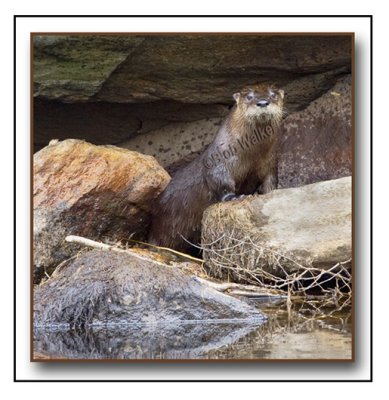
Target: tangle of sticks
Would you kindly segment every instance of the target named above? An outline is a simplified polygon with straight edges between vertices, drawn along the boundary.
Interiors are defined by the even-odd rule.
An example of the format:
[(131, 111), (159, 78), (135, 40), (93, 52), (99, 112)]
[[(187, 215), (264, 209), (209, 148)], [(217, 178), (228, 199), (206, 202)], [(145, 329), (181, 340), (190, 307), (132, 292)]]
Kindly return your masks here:
[(330, 294), (335, 297), (346, 294), (351, 294), (352, 290), (351, 259), (340, 261), (329, 268), (320, 268), (312, 266), (310, 260), (305, 260), (304, 264), (295, 260), (290, 256), (284, 255), (272, 249), (261, 246), (258, 240), (253, 240), (250, 236), (239, 240), (239, 235), (225, 234), (210, 243), (203, 243), (202, 247), (204, 260), (211, 274), (218, 278), (231, 279), (235, 281), (248, 283), (262, 287), (274, 289), (285, 290), (291, 295), (309, 294), (313, 291), (323, 294)]

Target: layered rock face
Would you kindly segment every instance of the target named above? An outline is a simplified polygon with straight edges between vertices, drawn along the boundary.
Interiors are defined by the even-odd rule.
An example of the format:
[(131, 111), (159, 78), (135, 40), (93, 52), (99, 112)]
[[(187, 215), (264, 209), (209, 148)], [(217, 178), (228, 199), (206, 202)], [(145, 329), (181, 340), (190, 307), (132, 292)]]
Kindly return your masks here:
[(231, 94), (246, 84), (261, 81), (271, 81), (291, 92), (291, 104), (300, 109), (314, 99), (332, 77), (349, 72), (351, 68), (351, 39), (350, 35), (328, 36), (215, 35), (87, 35), (77, 36), (65, 35), (61, 36), (34, 36), (34, 90), (37, 97), (70, 103), (98, 101), (117, 103), (139, 103), (172, 100), (182, 103), (201, 104), (231, 103)]
[(156, 157), (160, 164), (172, 174), (181, 166), (189, 162), (210, 143), (233, 102), (232, 94), (248, 84), (269, 82), (283, 88), (287, 94), (285, 105), (288, 116), (285, 121), (280, 164), (280, 188), (350, 175), (351, 127), (351, 39), (349, 35), (330, 36), (228, 35), (55, 35), (34, 37), (34, 128), (35, 150), (41, 149), (52, 139), (80, 138), (95, 144), (113, 144)]

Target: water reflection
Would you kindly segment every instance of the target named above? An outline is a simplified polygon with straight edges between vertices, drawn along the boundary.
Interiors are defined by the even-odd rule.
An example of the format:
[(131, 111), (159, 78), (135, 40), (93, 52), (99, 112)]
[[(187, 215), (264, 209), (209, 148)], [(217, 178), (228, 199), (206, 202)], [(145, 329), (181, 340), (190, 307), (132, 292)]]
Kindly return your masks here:
[(85, 330), (34, 330), (34, 351), (37, 359), (49, 358), (54, 359), (351, 359), (351, 298), (340, 300), (312, 298), (304, 301), (294, 298), (291, 308), (285, 300), (273, 302), (254, 301), (256, 305), (268, 318), (264, 324), (261, 320), (248, 322), (234, 320), (213, 322), (197, 321), (198, 322), (153, 324), (132, 326), (96, 327)]
[(254, 332), (249, 334), (232, 345), (219, 350), (211, 351), (206, 355), (210, 358), (275, 359), (336, 359), (351, 360), (352, 353), (351, 296), (340, 299), (323, 299), (315, 297), (308, 299), (294, 299), (291, 307), (286, 301), (267, 303), (260, 302), (257, 306), (268, 318), (267, 322)]

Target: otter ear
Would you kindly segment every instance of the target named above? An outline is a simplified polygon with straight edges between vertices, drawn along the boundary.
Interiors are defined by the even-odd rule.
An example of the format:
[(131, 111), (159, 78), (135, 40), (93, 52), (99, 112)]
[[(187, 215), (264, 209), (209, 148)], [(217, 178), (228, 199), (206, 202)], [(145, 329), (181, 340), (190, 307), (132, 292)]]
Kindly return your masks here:
[(278, 90), (278, 92), (282, 99), (284, 99), (284, 94), (285, 96), (284, 90), (280, 90), (282, 89)]
[(233, 93), (233, 98), (234, 98), (236, 102), (238, 102), (240, 98), (240, 93), (235, 93), (234, 95)]

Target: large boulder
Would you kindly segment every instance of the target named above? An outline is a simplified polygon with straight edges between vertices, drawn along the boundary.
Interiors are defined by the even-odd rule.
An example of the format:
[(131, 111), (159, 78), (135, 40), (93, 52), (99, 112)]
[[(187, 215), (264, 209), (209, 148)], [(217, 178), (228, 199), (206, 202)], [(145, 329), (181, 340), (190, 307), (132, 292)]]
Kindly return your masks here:
[(211, 143), (220, 127), (222, 118), (209, 118), (191, 122), (180, 122), (172, 123), (166, 126), (135, 137), (119, 144), (122, 147), (141, 152), (141, 153), (154, 156), (163, 167), (171, 174), (175, 172), (179, 167), (187, 164), (198, 155)]
[(36, 280), (46, 270), (56, 266), (65, 259), (75, 254), (76, 248), (64, 242), (65, 237), (71, 234), (85, 236), (92, 239), (115, 241), (128, 239), (132, 235), (142, 235), (147, 231), (150, 211), (154, 200), (169, 182), (170, 178), (166, 171), (152, 157), (112, 146), (96, 146), (80, 140), (67, 140), (51, 144), (34, 155), (33, 209), (34, 215), (34, 263)]
[(289, 113), (303, 109), (333, 86), (338, 79), (351, 71), (351, 49), (352, 41), (350, 35), (329, 36), (213, 35), (119, 35), (34, 35), (34, 126), (35, 148), (40, 149), (52, 139), (77, 138), (88, 140), (96, 144), (117, 144), (162, 127), (172, 122), (189, 122), (211, 118), (223, 118), (227, 107), (233, 104), (232, 94), (251, 83), (270, 82), (284, 88), (288, 95), (287, 106)]
[(120, 324), (147, 324), (213, 320), (253, 320), (263, 323), (264, 317), (255, 308), (242, 301), (217, 291), (192, 277), (186, 275), (177, 268), (150, 261), (132, 254), (92, 250), (68, 262), (53, 274), (51, 278), (34, 288), (34, 327), (67, 327), (114, 326)]
[(313, 88), (329, 84), (317, 78), (316, 74), (329, 73), (335, 75), (351, 70), (351, 35), (330, 36), (248, 35), (119, 35), (62, 35), (50, 36), (34, 35), (34, 93), (36, 97), (69, 102), (90, 101), (102, 101), (115, 103), (148, 102), (168, 99), (186, 103), (225, 103), (231, 101), (231, 94), (247, 84), (259, 81), (270, 81), (284, 86), (296, 80), (296, 87), (304, 94), (298, 102), (299, 91), (292, 91), (292, 97), (301, 105), (303, 100), (311, 102), (317, 95), (308, 96), (307, 85), (297, 85), (300, 78), (315, 77)]
[(306, 272), (310, 277), (321, 271), (334, 272), (350, 268), (352, 255), (351, 200), (352, 192), (351, 177), (321, 182), (297, 188), (283, 189), (277, 190), (265, 195), (250, 196), (242, 200), (225, 203), (219, 203), (208, 208), (204, 214), (202, 224), (202, 244), (204, 248), (204, 258), (211, 272), (220, 277), (228, 275), (239, 280), (247, 280), (255, 283), (267, 281), (277, 277), (286, 278)]
[(130, 56), (143, 41), (143, 37), (135, 37), (120, 35), (114, 36), (92, 35), (35, 35), (33, 39), (34, 51), (33, 57), (34, 67), (34, 96), (36, 97), (59, 100), (67, 102), (86, 101), (98, 93), (104, 83), (125, 59)]
[(278, 160), (279, 188), (295, 187), (320, 181), (334, 179), (352, 175), (352, 79), (350, 75), (337, 82), (335, 86), (322, 96), (314, 101), (305, 110), (289, 115), (283, 122), (280, 134), (280, 146)]

